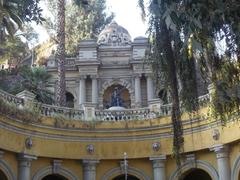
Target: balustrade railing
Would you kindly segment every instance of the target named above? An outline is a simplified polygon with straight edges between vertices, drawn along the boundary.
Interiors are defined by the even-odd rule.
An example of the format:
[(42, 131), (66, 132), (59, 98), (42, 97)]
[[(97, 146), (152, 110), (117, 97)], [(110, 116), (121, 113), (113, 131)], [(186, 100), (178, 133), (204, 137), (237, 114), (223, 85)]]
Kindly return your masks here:
[(96, 110), (95, 112), (95, 116), (96, 120), (101, 121), (119, 121), (136, 120), (141, 120), (152, 119), (157, 117), (155, 113), (152, 112), (151, 113), (149, 108), (141, 108), (137, 109), (133, 109), (117, 110)]
[(42, 115), (47, 116), (52, 116), (50, 117), (57, 116), (62, 116), (67, 119), (79, 120), (83, 120), (84, 118), (84, 111), (82, 110), (75, 109), (71, 108), (55, 106), (51, 105), (43, 104), (39, 104), (40, 111)]
[(24, 105), (24, 99), (18, 97), (14, 95), (8, 93), (0, 89), (0, 98), (1, 98), (6, 101), (10, 103), (13, 103), (17, 106)]
[[(154, 112), (153, 112), (148, 108), (129, 109), (119, 110), (99, 110), (95, 109), (95, 115), (94, 119), (97, 121), (112, 121), (143, 120), (152, 119), (157, 117), (160, 116), (166, 116), (171, 115), (172, 108), (172, 104), (162, 104), (164, 105), (160, 105), (158, 110)], [(64, 107), (60, 107), (52, 105), (43, 104), (34, 102), (34, 103), (39, 109), (42, 115), (47, 116), (53, 117), (54, 116), (59, 116), (57, 115), (67, 118), (65, 119), (81, 120), (85, 120), (85, 117), (84, 110), (75, 109), (71, 108)], [(10, 94), (2, 90), (0, 90), (0, 98), (1, 98), (8, 102), (13, 103), (18, 107), (25, 107), (23, 106), (27, 103), (24, 103), (25, 100), (19, 97)], [(199, 101), (199, 105), (201, 106), (205, 106), (210, 100), (210, 96), (211, 95), (208, 94), (198, 97)]]

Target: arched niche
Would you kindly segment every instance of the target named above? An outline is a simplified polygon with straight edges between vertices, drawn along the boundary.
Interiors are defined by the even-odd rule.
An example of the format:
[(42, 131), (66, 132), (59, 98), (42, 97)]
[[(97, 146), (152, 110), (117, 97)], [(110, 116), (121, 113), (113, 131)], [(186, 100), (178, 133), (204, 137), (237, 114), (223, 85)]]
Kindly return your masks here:
[(130, 107), (134, 107), (134, 104), (133, 104), (135, 96), (134, 95), (134, 91), (130, 82), (126, 80), (122, 79), (112, 79), (110, 80), (109, 80), (102, 82), (102, 84), (99, 94), (99, 105), (102, 109), (103, 108), (104, 100), (103, 101), (105, 91), (110, 87), (116, 85), (120, 85), (124, 87), (128, 90), (130, 97), (130, 103), (131, 103)]
[(131, 103), (130, 94), (128, 90), (128, 89), (123, 86), (119, 84), (115, 84), (110, 86), (104, 91), (103, 98), (103, 105), (104, 109), (108, 109), (109, 107), (114, 106), (113, 103), (114, 96), (115, 92), (118, 92), (120, 97), (118, 98), (120, 98), (119, 102), (120, 106), (124, 107), (125, 108), (129, 108), (131, 107)]
[(74, 103), (75, 99), (73, 94), (69, 92), (66, 92), (65, 96), (66, 94), (66, 106), (70, 108), (74, 108)]

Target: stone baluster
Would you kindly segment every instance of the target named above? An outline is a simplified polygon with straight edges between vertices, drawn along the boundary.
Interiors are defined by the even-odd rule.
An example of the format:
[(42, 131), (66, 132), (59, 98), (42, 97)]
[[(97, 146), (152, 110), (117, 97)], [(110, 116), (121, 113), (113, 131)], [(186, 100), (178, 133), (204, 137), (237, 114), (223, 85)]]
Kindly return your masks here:
[(85, 159), (84, 159), (82, 163), (83, 163), (83, 179), (86, 180), (96, 180), (96, 166), (99, 162), (99, 160)]
[(19, 154), (18, 159), (18, 180), (30, 180), (31, 178), (31, 162), (32, 160), (36, 160), (37, 158), (36, 156), (24, 154)]
[(97, 76), (93, 76), (95, 75), (91, 76), (92, 80), (92, 103), (96, 105), (98, 102), (98, 85)]
[(79, 104), (82, 109), (82, 105), (86, 102), (86, 76), (82, 76), (80, 77), (79, 86)]
[(165, 164), (166, 160), (166, 155), (159, 155), (161, 156), (151, 157), (150, 158), (151, 162), (152, 160), (153, 172), (153, 180), (166, 180)]
[(155, 98), (154, 97), (153, 82), (152, 77), (149, 75), (147, 77), (147, 100), (149, 101)]
[(225, 145), (219, 144), (221, 145), (216, 145), (211, 148), (210, 149), (210, 150), (215, 152), (216, 153), (217, 163), (218, 168), (219, 180), (229, 180), (231, 177), (231, 173), (229, 161), (229, 149), (227, 145)]
[(135, 78), (135, 103), (136, 107), (141, 107), (141, 78), (140, 80), (141, 76), (140, 74), (138, 75), (136, 75)]

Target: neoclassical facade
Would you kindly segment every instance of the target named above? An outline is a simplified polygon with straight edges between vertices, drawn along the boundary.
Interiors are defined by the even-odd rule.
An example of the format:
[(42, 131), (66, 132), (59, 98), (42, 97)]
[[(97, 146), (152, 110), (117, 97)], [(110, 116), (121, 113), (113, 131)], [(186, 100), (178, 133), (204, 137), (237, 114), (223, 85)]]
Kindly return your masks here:
[[(182, 120), (184, 143), (181, 164), (177, 167), (176, 160), (173, 156), (173, 132), (171, 118), (171, 103), (165, 105), (157, 98), (158, 92), (153, 82), (151, 68), (144, 60), (145, 54), (149, 47), (147, 39), (142, 37), (136, 38), (132, 41), (127, 31), (115, 23), (111, 23), (100, 35), (98, 41), (88, 40), (82, 41), (79, 46), (79, 55), (74, 58), (67, 58), (66, 65), (67, 103), (69, 107), (59, 107), (52, 105), (38, 103), (34, 99), (35, 95), (27, 91), (23, 91), (15, 96), (0, 90), (0, 180), (146, 180), (240, 180), (240, 136), (239, 125), (240, 115), (238, 111), (231, 113), (224, 128), (221, 124), (221, 120), (209, 116), (209, 102), (211, 102), (211, 87), (207, 93), (199, 98), (200, 111), (196, 114), (182, 113)], [(57, 77), (55, 59), (51, 57), (48, 63), (48, 72), (52, 74), (52, 78), (49, 88), (54, 88)]]
[[(153, 83), (152, 76), (151, 66), (145, 62), (145, 55), (149, 48), (148, 39), (144, 37), (137, 37), (132, 41), (128, 31), (114, 21), (102, 31), (97, 41), (93, 40), (84, 40), (79, 43), (79, 53), (77, 57), (73, 58), (67, 58), (66, 63), (66, 82), (67, 90), (74, 98), (74, 108), (81, 108), (85, 104), (93, 104), (96, 108), (103, 109), (108, 109), (111, 105), (111, 96), (115, 88), (118, 88), (121, 92), (122, 106), (126, 108), (147, 107), (150, 101), (156, 97), (156, 88)], [(55, 58), (50, 58), (47, 65), (49, 73), (53, 74), (52, 87), (56, 82), (56, 74), (57, 72)]]

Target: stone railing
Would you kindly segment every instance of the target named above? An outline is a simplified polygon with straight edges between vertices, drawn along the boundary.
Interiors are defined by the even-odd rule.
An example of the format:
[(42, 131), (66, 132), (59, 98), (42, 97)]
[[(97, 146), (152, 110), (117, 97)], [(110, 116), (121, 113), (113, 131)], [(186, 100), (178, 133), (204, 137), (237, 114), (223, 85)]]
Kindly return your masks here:
[(162, 116), (166, 116), (171, 115), (172, 108), (172, 104), (171, 103), (169, 104), (164, 104), (160, 106), (160, 110), (159, 114)]
[(198, 97), (198, 101), (200, 106), (204, 106), (210, 102), (210, 94), (206, 94)]
[(116, 110), (96, 110), (95, 113), (95, 119), (98, 121), (119, 121), (136, 120), (141, 120), (152, 119), (157, 117), (156, 113), (150, 112), (150, 109), (148, 108), (140, 108), (136, 109), (132, 109)]
[(85, 111), (76, 109), (64, 107), (60, 107), (52, 105), (42, 104), (36, 104), (36, 106), (39, 106), (40, 111), (42, 115), (47, 116), (53, 117), (54, 116), (61, 116), (67, 119), (79, 120), (83, 120), (84, 118), (84, 112)]
[[(156, 108), (141, 108), (133, 109), (111, 110), (98, 110), (94, 108), (90, 110), (93, 112), (90, 119), (88, 116), (89, 112), (86, 111), (90, 108), (85, 108), (84, 110), (74, 109), (73, 108), (61, 107), (34, 102), (33, 103), (40, 111), (42, 115), (51, 117), (58, 116), (64, 117), (65, 119), (82, 120), (110, 121), (141, 120), (153, 119), (159, 116), (167, 116), (171, 115), (172, 108), (172, 104), (161, 104), (156, 101), (155, 104), (158, 103)], [(13, 103), (18, 107), (23, 107), (27, 105), (27, 103), (30, 99), (25, 98), (21, 98), (10, 94), (4, 91), (0, 90), (0, 98), (1, 98), (8, 102)], [(209, 94), (198, 97), (200, 106), (205, 106), (210, 100)], [(25, 94), (29, 96), (26, 92)]]
[(18, 97), (10, 94), (0, 89), (0, 97), (4, 100), (10, 103), (13, 103), (17, 106), (23, 106), (24, 104), (24, 99)]
[(65, 63), (66, 66), (75, 66), (75, 58), (66, 58)]

